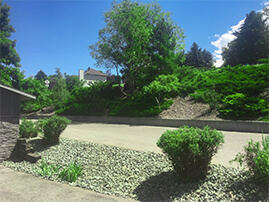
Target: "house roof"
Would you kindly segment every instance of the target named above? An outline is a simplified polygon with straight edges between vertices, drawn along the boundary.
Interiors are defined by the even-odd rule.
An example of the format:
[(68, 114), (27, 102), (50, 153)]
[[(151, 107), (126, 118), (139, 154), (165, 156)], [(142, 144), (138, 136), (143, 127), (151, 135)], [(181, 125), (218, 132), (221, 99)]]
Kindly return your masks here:
[(91, 75), (105, 76), (108, 76), (106, 74), (93, 69), (89, 69), (91, 70), (85, 71), (84, 75), (90, 74)]
[(35, 99), (37, 98), (34, 96), (19, 90), (13, 88), (0, 83), (0, 91), (1, 89), (2, 88), (18, 94), (20, 95), (20, 101)]

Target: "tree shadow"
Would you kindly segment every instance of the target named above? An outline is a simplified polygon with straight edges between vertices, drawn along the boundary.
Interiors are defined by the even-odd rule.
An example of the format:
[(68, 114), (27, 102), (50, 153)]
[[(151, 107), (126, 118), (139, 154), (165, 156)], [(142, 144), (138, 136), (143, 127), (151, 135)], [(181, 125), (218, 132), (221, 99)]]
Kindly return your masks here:
[(172, 201), (176, 198), (181, 197), (183, 194), (187, 194), (192, 192), (199, 188), (199, 187), (202, 182), (191, 183), (185, 184), (179, 181), (177, 175), (175, 171), (170, 171), (166, 172), (163, 172), (158, 175), (150, 177), (144, 181), (135, 189), (133, 193), (138, 197), (136, 198), (140, 201), (154, 201), (159, 202), (163, 201), (168, 202)]

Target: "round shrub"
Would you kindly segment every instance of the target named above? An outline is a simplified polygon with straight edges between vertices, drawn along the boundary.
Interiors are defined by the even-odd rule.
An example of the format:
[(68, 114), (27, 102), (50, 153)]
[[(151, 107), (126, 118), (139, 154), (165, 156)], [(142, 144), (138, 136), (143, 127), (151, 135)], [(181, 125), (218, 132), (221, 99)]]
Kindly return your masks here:
[(25, 118), (26, 119), (22, 119), (22, 121), (20, 125), (19, 126), (19, 137), (21, 138), (25, 138), (36, 137), (38, 132), (38, 130), (35, 125), (32, 121)]
[(50, 144), (54, 144), (59, 143), (59, 139), (60, 135), (67, 126), (67, 125), (72, 122), (68, 119), (67, 118), (54, 115), (54, 116), (51, 117), (45, 122), (43, 127), (44, 135), (45, 140)]
[(224, 143), (224, 137), (220, 131), (219, 133), (216, 129), (211, 129), (207, 126), (202, 129), (185, 126), (183, 126), (178, 129), (173, 131), (169, 130), (163, 133), (157, 142), (157, 146), (161, 148), (163, 152), (167, 154), (172, 163), (175, 170), (178, 174), (180, 180), (184, 182), (195, 181), (202, 179), (204, 179), (209, 169), (209, 167), (212, 157), (216, 152), (221, 143)]

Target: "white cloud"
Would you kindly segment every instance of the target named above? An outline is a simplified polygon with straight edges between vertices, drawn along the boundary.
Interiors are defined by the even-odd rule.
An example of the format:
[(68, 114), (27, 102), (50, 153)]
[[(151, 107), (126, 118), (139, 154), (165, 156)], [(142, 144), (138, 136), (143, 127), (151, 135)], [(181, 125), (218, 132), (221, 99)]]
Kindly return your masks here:
[(216, 61), (214, 65), (217, 67), (220, 67), (223, 63), (222, 57), (221, 55), (222, 51), (222, 47), (227, 47), (228, 43), (235, 39), (237, 37), (232, 34), (237, 31), (238, 31), (244, 22), (245, 19), (242, 19), (237, 25), (231, 26), (231, 30), (230, 30), (226, 33), (221, 35), (215, 34), (214, 36), (218, 38), (216, 41), (212, 41), (211, 44), (215, 46), (218, 49), (216, 50), (215, 50), (213, 54), (214, 58)]

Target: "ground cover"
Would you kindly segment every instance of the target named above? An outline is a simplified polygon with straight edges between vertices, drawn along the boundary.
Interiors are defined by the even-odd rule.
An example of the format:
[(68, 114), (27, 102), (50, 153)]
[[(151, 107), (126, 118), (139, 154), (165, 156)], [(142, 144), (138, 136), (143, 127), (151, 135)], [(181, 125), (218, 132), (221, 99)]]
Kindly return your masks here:
[[(49, 147), (43, 144), (40, 138), (35, 138), (32, 142), (37, 152), (41, 154), (43, 159), (54, 165), (67, 166), (71, 162), (78, 162), (83, 168), (82, 175), (74, 182), (68, 184), (91, 190), (105, 194), (112, 195), (134, 199), (142, 201), (157, 201), (161, 200), (166, 201), (214, 201), (218, 200), (231, 201), (237, 200), (258, 201), (264, 201), (269, 200), (267, 188), (253, 182), (247, 171), (233, 168), (229, 168), (219, 165), (211, 165), (211, 169), (209, 174), (206, 179), (195, 183), (184, 184), (177, 180), (177, 177), (167, 156), (151, 152), (142, 152), (124, 149), (116, 147), (64, 138), (60, 138), (60, 144)], [(32, 174), (38, 177), (42, 177), (36, 171), (38, 168), (40, 161), (34, 164), (23, 161), (19, 162), (11, 159), (3, 162), (5, 166), (12, 168), (16, 170)], [(45, 179), (56, 180), (65, 183), (69, 183), (58, 178), (55, 174), (50, 177), (44, 177)]]

